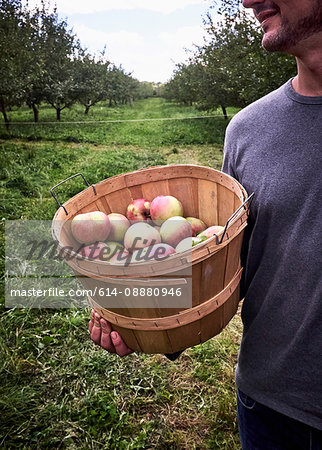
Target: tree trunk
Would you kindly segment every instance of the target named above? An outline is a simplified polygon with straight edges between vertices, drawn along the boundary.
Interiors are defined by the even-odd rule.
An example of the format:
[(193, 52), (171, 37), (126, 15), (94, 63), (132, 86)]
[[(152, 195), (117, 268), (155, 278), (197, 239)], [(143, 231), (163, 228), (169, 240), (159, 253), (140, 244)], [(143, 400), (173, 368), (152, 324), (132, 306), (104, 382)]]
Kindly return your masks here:
[(134, 102), (132, 97), (129, 97), (129, 102), (131, 109), (134, 105)]
[(222, 110), (225, 120), (228, 120), (228, 115), (227, 114), (226, 107), (222, 105), (221, 106)]
[(56, 109), (56, 117), (57, 121), (60, 121), (61, 117), (61, 108), (59, 107), (57, 108)]
[(39, 120), (39, 112), (37, 107), (35, 103), (32, 103), (32, 107), (34, 116), (34, 121), (36, 124)]
[(9, 121), (8, 117), (6, 113), (5, 105), (3, 100), (1, 97), (0, 102), (0, 109), (3, 115), (5, 124), (7, 131), (9, 130)]
[(112, 101), (112, 100), (110, 97), (109, 102), (109, 107), (112, 107), (113, 106)]
[(90, 107), (90, 105), (86, 105), (85, 112), (84, 112), (86, 116), (88, 114)]

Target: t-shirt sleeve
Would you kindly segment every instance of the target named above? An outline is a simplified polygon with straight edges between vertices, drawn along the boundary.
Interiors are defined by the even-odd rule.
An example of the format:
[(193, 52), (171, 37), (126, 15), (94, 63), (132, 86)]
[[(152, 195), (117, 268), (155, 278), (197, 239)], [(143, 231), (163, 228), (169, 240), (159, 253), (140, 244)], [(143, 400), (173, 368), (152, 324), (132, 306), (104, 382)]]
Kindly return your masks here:
[[(236, 136), (239, 134), (235, 131), (235, 127), (232, 120), (228, 126), (226, 130), (225, 142), (224, 147), (224, 157), (222, 167), (222, 171), (226, 173), (234, 178), (238, 181), (240, 181), (238, 178), (236, 165), (235, 163), (236, 143), (237, 141)], [(246, 263), (248, 252), (249, 240), (251, 232), (250, 225), (245, 229), (241, 252), (241, 263), (242, 267), (246, 267)], [(245, 271), (244, 269), (242, 276), (240, 287), (240, 300), (244, 298), (245, 294)]]
[(224, 148), (224, 155), (222, 167), (222, 171), (233, 177), (238, 180), (236, 173), (235, 165), (234, 163), (233, 138), (233, 134), (231, 130), (231, 124), (227, 126), (225, 139)]

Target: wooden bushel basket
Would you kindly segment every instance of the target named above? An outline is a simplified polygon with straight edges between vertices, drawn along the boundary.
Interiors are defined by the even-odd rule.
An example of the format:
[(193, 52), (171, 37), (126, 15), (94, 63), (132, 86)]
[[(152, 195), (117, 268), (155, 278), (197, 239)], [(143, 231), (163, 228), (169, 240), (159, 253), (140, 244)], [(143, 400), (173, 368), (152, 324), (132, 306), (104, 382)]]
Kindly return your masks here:
[[(147, 353), (172, 353), (202, 343), (219, 333), (228, 323), (236, 313), (240, 297), (239, 287), (241, 276), (240, 254), (244, 229), (247, 223), (248, 209), (248, 202), (246, 190), (233, 178), (215, 169), (194, 165), (171, 165), (153, 167), (115, 176), (91, 186), (70, 199), (56, 211), (52, 225), (52, 234), (61, 255), (66, 254), (66, 261), (73, 269), (86, 289), (93, 286), (93, 282), (100, 288), (131, 285), (131, 278), (144, 285), (148, 276), (150, 283), (157, 285), (164, 276), (172, 277), (181, 274), (184, 267), (190, 266), (192, 271), (192, 308), (135, 308), (135, 298), (130, 299), (129, 307), (115, 308), (103, 308), (101, 299), (97, 294), (88, 299), (99, 315), (110, 322), (114, 330), (118, 331), (128, 346), (135, 351)], [(109, 262), (82, 258), (68, 258), (69, 246), (77, 246), (70, 233), (70, 222), (76, 214), (99, 210), (108, 214), (112, 212), (125, 214), (127, 205), (135, 198), (145, 198), (150, 201), (158, 195), (173, 195), (182, 202), (185, 217), (197, 217), (203, 220), (207, 226), (220, 225), (225, 227), (224, 233), (212, 237), (192, 248), (192, 251), (175, 254), (165, 260), (154, 263), (141, 262), (128, 267), (117, 267)]]

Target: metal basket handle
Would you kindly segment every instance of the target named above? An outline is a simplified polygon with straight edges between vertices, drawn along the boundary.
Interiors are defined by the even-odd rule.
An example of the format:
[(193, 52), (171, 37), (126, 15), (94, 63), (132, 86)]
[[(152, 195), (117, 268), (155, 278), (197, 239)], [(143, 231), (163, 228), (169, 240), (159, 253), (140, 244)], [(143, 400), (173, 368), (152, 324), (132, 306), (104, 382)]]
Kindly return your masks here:
[(216, 242), (217, 244), (221, 244), (223, 241), (225, 234), (227, 231), (229, 224), (243, 207), (247, 212), (248, 212), (255, 193), (254, 192), (247, 197), (247, 198), (242, 204), (232, 215), (227, 221), (222, 234), (220, 241), (219, 240), (218, 235), (216, 235)]
[[(64, 205), (61, 204), (57, 198), (53, 191), (59, 186), (73, 178), (80, 176), (82, 177), (85, 184), (89, 187), (90, 187), (90, 185), (82, 173), (78, 173), (74, 175), (73, 175), (57, 184), (53, 187), (50, 190), (50, 192), (53, 197), (59, 206), (63, 208), (67, 216), (68, 214), (68, 213)], [(97, 195), (96, 190), (94, 185), (92, 185), (94, 195)]]

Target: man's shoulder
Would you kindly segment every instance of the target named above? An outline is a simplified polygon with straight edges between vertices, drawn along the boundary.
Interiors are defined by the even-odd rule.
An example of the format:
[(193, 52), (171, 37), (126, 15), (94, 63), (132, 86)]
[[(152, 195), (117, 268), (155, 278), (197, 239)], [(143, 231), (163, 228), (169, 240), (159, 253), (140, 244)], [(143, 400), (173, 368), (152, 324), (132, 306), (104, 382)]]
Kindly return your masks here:
[(283, 102), (284, 95), (283, 94), (285, 87), (286, 83), (277, 89), (269, 93), (263, 97), (255, 101), (241, 110), (233, 117), (228, 126), (228, 132), (239, 129), (245, 127), (247, 128), (259, 122), (263, 117), (268, 116), (272, 113), (272, 109), (276, 110), (278, 108), (278, 104)]

